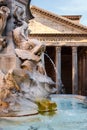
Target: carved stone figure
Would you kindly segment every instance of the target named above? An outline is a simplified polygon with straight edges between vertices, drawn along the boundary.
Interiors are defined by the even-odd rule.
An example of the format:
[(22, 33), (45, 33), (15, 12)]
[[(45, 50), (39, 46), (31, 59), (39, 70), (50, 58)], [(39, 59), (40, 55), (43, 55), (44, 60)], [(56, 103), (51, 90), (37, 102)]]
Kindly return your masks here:
[[(13, 51), (12, 53), (14, 58), (12, 62), (13, 67), (9, 68), (11, 60), (11, 54), (9, 52), (1, 55), (1, 57), (3, 56), (6, 58), (4, 59), (0, 59), (0, 116), (2, 115), (3, 117), (3, 113), (2, 113), (4, 109), (7, 110), (6, 112), (12, 111), (14, 113), (19, 111), (19, 107), (22, 112), (27, 103), (31, 109), (31, 103), (29, 102), (33, 102), (33, 104), (32, 108), (34, 108), (35, 102), (36, 104), (37, 99), (41, 99), (40, 100), (48, 97), (49, 95), (50, 94), (56, 92), (56, 89), (53, 87), (54, 83), (51, 78), (46, 75), (45, 68), (42, 62), (42, 56), (45, 50), (45, 45), (37, 40), (33, 39), (29, 39), (28, 34), (29, 33), (28, 28), (28, 24), (25, 20), (27, 16), (31, 18), (32, 16), (31, 12), (30, 12), (27, 14), (29, 8), (27, 6), (25, 18), (24, 15), (24, 9), (22, 10), (19, 9), (19, 7), (21, 7), (23, 3), (23, 1), (19, 0), (14, 0), (14, 8), (11, 5), (13, 1), (10, 0), (6, 3), (10, 5), (8, 6), (0, 6), (0, 52), (6, 45), (6, 38), (11, 39), (9, 40), (8, 41), (8, 47), (10, 42), (11, 43), (12, 43), (14, 47)], [(9, 24), (7, 24), (7, 25), (9, 28), (11, 23), (11, 30), (7, 28), (8, 30), (7, 36), (2, 36), (5, 28), (6, 26), (7, 19), (10, 12), (9, 8), (10, 6), (12, 12), (13, 10), (15, 11), (11, 13)], [(24, 3), (28, 6), (30, 5), (30, 0), (26, 0)], [(4, 62), (6, 65), (6, 71), (4, 71), (3, 66)], [(16, 65), (14, 66), (13, 62), (15, 58)], [(17, 1), (20, 6), (18, 7), (17, 5)], [(1, 0), (0, 3), (3, 3), (3, 1)], [(37, 107), (35, 105), (35, 107), (37, 111)], [(6, 114), (4, 111), (4, 115), (6, 116)], [(14, 112), (14, 108), (15, 106), (15, 110)]]
[(28, 2), (26, 10), (26, 20), (30, 20), (34, 18), (34, 17), (31, 12), (30, 7), (31, 0), (28, 0)]
[(15, 22), (14, 22), (16, 26), (20, 26), (22, 23), (24, 11), (23, 8), (19, 8), (17, 5), (14, 10), (14, 14)]
[(16, 28), (16, 29), (13, 30), (13, 35), (14, 41), (17, 47), (21, 49), (28, 49), (28, 45), (29, 41), (27, 40), (29, 40), (28, 35), (28, 24), (24, 21), (22, 21), (22, 25), (21, 26)]
[(8, 107), (9, 105), (7, 104), (10, 104), (6, 102), (6, 98), (7, 100), (8, 96), (9, 98), (12, 93), (11, 91), (15, 90), (16, 91), (20, 91), (20, 89), (15, 80), (12, 74), (12, 73), (9, 72), (6, 76), (1, 70), (0, 72), (0, 106), (4, 107)]
[[(44, 53), (45, 47), (45, 45), (44, 44), (40, 44), (38, 45), (33, 42), (33, 40), (28, 40), (28, 43), (25, 44), (27, 47), (25, 51), (25, 47), (21, 49), (15, 49), (15, 51), (18, 56), (19, 57), (23, 60), (27, 60), (26, 59), (36, 62), (39, 62), (41, 59), (41, 55), (43, 51)], [(29, 45), (26, 45), (27, 44)]]
[(8, 16), (10, 12), (9, 8), (5, 6), (1, 6), (0, 9), (0, 51), (5, 47), (7, 42), (5, 37), (2, 36), (4, 30), (6, 25), (7, 19)]
[(7, 18), (10, 13), (10, 12), (9, 8), (5, 6), (1, 6), (0, 9), (0, 36), (1, 36), (5, 28), (7, 20)]

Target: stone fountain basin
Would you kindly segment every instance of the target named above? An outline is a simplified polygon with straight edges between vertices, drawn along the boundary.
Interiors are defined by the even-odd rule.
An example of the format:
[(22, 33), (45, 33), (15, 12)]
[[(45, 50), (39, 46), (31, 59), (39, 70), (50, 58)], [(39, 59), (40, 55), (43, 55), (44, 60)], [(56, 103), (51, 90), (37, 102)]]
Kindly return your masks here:
[[(58, 108), (55, 114), (53, 115), (43, 115), (35, 113), (32, 114), (32, 112), (28, 113), (28, 115), (24, 116), (19, 115), (19, 117), (0, 117), (0, 129), (3, 130), (10, 130), (8, 129), (17, 130), (59, 130), (68, 130), (69, 127), (70, 129), (71, 130), (76, 129), (78, 130), (82, 129), (86, 130), (87, 128), (87, 119), (86, 121), (87, 113), (87, 102), (85, 106), (84, 102), (86, 98), (87, 97), (75, 95), (52, 95), (52, 100), (56, 102), (58, 104)], [(82, 118), (79, 118), (80, 117)]]
[[(5, 113), (2, 113), (0, 116), (0, 118), (4, 118), (9, 119), (12, 117), (13, 121), (15, 118), (16, 120), (18, 116), (21, 120), (20, 116), (21, 117), (31, 116), (39, 114), (37, 105), (33, 103), (30, 101), (27, 102), (30, 103), (26, 105), (26, 100), (24, 106), (23, 103), (21, 108), (21, 106), (19, 107), (16, 106), (14, 109), (14, 111), (9, 111), (7, 114), (5, 110)], [(87, 99), (85, 102), (86, 97), (85, 96), (75, 95), (58, 95), (54, 94), (49, 97), (51, 98), (55, 98), (53, 99), (62, 98), (60, 97), (65, 98), (73, 98), (81, 100), (87, 104)], [(57, 110), (56, 108), (54, 111)]]

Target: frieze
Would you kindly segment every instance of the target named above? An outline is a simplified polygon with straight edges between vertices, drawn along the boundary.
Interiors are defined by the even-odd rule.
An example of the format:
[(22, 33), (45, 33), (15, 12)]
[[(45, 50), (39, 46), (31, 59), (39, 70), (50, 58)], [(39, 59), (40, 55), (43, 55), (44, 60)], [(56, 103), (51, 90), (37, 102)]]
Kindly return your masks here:
[(87, 37), (86, 36), (84, 37), (78, 36), (80, 37), (67, 37), (69, 36), (65, 37), (67, 36), (63, 37), (55, 37), (57, 36), (53, 37), (49, 37), (43, 36), (45, 37), (40, 37), (39, 35), (35, 36), (36, 35), (32, 36), (34, 35), (29, 35), (30, 39), (33, 39), (31, 38), (36, 39), (46, 44), (46, 46), (87, 46)]
[(40, 35), (36, 36), (31, 35), (28, 37), (35, 38), (36, 38), (41, 41), (48, 41), (46, 42), (50, 41), (52, 42), (59, 41), (63, 41), (63, 42), (67, 41), (65, 42), (70, 41), (68, 42), (77, 41), (81, 41), (79, 42), (83, 41), (81, 42), (87, 41), (87, 37), (67, 37), (69, 36), (65, 37), (67, 36), (63, 37), (56, 37), (58, 36), (52, 37), (45, 37), (47, 36), (42, 37), (38, 36)]

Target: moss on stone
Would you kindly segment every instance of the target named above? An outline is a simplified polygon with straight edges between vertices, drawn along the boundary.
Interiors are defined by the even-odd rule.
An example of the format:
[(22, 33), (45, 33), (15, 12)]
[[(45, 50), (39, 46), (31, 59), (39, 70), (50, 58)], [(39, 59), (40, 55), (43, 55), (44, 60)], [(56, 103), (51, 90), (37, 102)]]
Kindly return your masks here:
[(55, 102), (51, 102), (51, 101), (47, 99), (43, 99), (41, 100), (37, 100), (36, 103), (38, 106), (38, 110), (39, 112), (44, 111), (55, 111), (57, 108), (57, 106)]

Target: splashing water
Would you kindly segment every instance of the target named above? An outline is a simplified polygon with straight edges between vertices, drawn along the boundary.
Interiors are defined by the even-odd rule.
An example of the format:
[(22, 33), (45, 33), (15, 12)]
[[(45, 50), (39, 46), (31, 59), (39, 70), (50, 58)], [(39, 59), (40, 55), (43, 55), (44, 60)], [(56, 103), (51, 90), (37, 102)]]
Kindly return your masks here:
[[(55, 65), (53, 61), (48, 54), (44, 53), (45, 57), (46, 55), (47, 57), (50, 61), (52, 64), (56, 74), (58, 75), (58, 73)], [(59, 82), (54, 83), (59, 86), (60, 86), (58, 89), (58, 91), (62, 91), (61, 90), (63, 86), (62, 81), (60, 78)]]
[(57, 75), (57, 70), (55, 65), (53, 61), (48, 54), (44, 53), (45, 57), (46, 55), (47, 57), (50, 61), (51, 62), (56, 73)]

